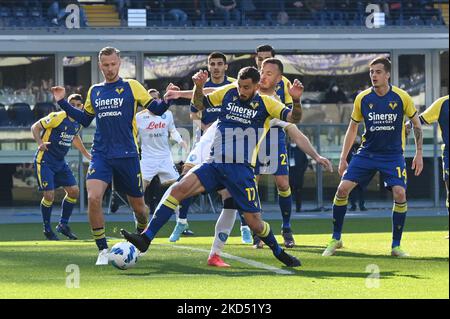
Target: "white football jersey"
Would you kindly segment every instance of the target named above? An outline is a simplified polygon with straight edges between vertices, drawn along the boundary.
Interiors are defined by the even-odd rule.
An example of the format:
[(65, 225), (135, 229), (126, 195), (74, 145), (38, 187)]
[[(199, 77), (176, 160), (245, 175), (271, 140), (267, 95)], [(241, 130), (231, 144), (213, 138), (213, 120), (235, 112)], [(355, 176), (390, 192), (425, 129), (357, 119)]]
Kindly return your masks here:
[(168, 110), (161, 116), (157, 116), (145, 110), (136, 114), (136, 122), (141, 143), (142, 157), (142, 161), (150, 161), (155, 159), (172, 158), (171, 150), (169, 141), (169, 137), (173, 140), (178, 143), (182, 142), (182, 138), (175, 126), (172, 112)]

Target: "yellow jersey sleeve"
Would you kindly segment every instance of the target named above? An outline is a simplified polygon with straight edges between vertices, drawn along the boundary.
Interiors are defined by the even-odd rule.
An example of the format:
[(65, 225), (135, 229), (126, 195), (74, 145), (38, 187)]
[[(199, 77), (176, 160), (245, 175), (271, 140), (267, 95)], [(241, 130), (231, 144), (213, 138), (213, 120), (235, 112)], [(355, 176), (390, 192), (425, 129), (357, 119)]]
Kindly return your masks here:
[[(205, 108), (208, 107), (218, 107), (223, 104), (222, 103), (226, 93), (232, 89), (236, 88), (236, 84), (232, 83), (222, 87), (217, 90), (210, 93), (205, 96), (206, 99), (208, 103), (205, 104)], [(195, 92), (195, 87), (194, 90)], [(193, 105), (193, 100), (192, 103)]]
[(354, 122), (359, 123), (363, 120), (363, 117), (361, 109), (362, 97), (360, 93), (356, 98), (354, 102), (353, 110), (351, 116), (351, 118)]
[(443, 103), (447, 100), (448, 100), (448, 96), (437, 99), (429, 108), (427, 108), (420, 116), (427, 124), (431, 124), (435, 122), (439, 119)]
[(410, 118), (414, 117), (416, 115), (417, 111), (417, 110), (411, 97), (408, 93), (401, 89), (395, 86), (392, 86), (392, 90), (399, 95), (402, 101), (404, 112), (404, 114)]
[(53, 128), (55, 128), (60, 125), (62, 121), (66, 118), (66, 113), (63, 111), (59, 112), (53, 112), (48, 115), (39, 121), (44, 129)]
[(153, 99), (153, 98), (143, 86), (142, 84), (135, 80), (131, 79), (127, 81), (131, 88), (134, 99), (138, 102), (138, 104), (144, 107), (145, 108), (150, 104)]
[(261, 95), (261, 97), (267, 111), (273, 119), (274, 118), (279, 119), (286, 122), (287, 116), (291, 110), (288, 108), (282, 103), (271, 97), (263, 95)]
[(95, 114), (95, 112), (92, 105), (91, 100), (91, 93), (93, 86), (91, 86), (88, 91), (86, 99), (84, 106), (84, 109), (87, 114), (94, 116)]

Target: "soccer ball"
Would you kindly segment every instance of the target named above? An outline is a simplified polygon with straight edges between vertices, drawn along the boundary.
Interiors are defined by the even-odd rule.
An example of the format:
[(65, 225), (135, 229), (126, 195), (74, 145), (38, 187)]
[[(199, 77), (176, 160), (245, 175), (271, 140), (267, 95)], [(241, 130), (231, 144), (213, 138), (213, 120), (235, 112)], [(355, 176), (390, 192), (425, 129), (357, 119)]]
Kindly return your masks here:
[(132, 244), (128, 242), (121, 242), (114, 245), (111, 250), (109, 254), (109, 262), (115, 267), (121, 270), (125, 270), (133, 267), (136, 263), (138, 259), (138, 251), (136, 247)]

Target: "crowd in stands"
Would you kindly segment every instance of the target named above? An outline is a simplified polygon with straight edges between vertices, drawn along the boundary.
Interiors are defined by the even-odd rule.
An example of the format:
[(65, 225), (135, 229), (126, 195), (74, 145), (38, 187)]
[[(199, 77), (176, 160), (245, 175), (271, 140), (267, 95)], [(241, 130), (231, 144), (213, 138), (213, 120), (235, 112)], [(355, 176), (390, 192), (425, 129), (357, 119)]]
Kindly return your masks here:
[[(364, 25), (366, 16), (366, 8), (369, 3), (379, 4), (386, 17), (386, 24), (391, 25), (440, 25), (444, 24), (441, 11), (435, 8), (434, 4), (449, 1), (415, 0), (387, 0), (383, 1), (339, 0), (230, 0), (106, 0), (102, 2), (116, 5), (121, 21), (126, 25), (128, 9), (147, 9), (148, 26), (236, 26), (241, 25), (245, 26), (258, 25), (264, 26), (279, 25), (308, 25), (315, 26), (344, 25), (357, 26)], [(74, 0), (0, 0), (0, 27), (35, 26), (61, 26), (68, 13), (64, 10), (67, 5), (80, 3)], [(81, 26), (88, 26), (88, 21), (82, 8), (80, 12)]]
[[(0, 87), (0, 127), (28, 127), (37, 120), (52, 112), (57, 110), (50, 88), (55, 85), (54, 80), (51, 78), (47, 80), (42, 80), (38, 84), (31, 81), (27, 84), (25, 88), (14, 89), (10, 87)], [(79, 86), (77, 87), (65, 86), (67, 92), (82, 94), (82, 96), (86, 96), (86, 88)]]

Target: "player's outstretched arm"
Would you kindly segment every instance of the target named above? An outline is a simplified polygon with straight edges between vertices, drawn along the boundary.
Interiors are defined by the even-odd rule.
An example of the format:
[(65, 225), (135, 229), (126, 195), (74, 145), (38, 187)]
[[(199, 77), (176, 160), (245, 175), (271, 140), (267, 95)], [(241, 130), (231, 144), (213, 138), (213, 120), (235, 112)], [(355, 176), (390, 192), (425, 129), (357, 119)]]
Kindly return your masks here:
[(193, 99), (192, 101), (194, 106), (197, 110), (201, 111), (205, 109), (205, 106), (203, 102), (205, 97), (205, 95), (203, 91), (204, 90), (204, 86), (208, 78), (208, 72), (206, 71), (198, 71), (192, 78), (193, 81), (195, 85)]
[(79, 150), (82, 154), (83, 156), (89, 160), (93, 159), (92, 158), (91, 154), (90, 154), (84, 146), (84, 145), (79, 135), (76, 135), (73, 140), (73, 146)]
[(343, 175), (348, 166), (347, 159), (347, 157), (352, 146), (353, 145), (357, 135), (359, 122), (358, 123), (353, 120), (351, 120), (346, 133), (342, 150), (339, 163), (338, 172), (340, 176), (344, 176)]
[(290, 94), (293, 100), (293, 106), (292, 111), (288, 114), (287, 118), (287, 122), (293, 123), (296, 124), (300, 122), (302, 118), (302, 112), (301, 97), (304, 91), (304, 87), (302, 83), (297, 79), (295, 79), (292, 85), (289, 90), (289, 94)]
[(302, 133), (296, 125), (291, 125), (285, 129), (290, 137), (300, 149), (316, 161), (320, 165), (329, 172), (333, 172), (333, 168), (331, 162), (326, 158), (317, 153), (316, 149), (313, 146), (307, 136)]
[(89, 126), (95, 117), (94, 115), (89, 114), (84, 110), (82, 111), (75, 108), (69, 103), (65, 99), (65, 87), (56, 86), (51, 88), (55, 100), (60, 107), (66, 112), (68, 116), (72, 118), (85, 127)]
[(415, 172), (415, 176), (419, 176), (421, 173), (423, 169), (423, 133), (420, 119), (418, 115), (416, 114), (411, 120), (413, 127), (415, 141), (416, 147), (416, 153), (413, 160), (412, 164), (412, 168)]

